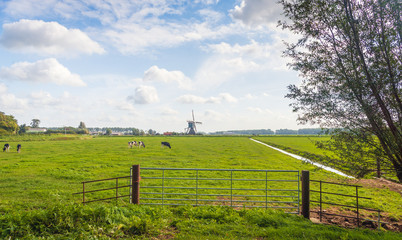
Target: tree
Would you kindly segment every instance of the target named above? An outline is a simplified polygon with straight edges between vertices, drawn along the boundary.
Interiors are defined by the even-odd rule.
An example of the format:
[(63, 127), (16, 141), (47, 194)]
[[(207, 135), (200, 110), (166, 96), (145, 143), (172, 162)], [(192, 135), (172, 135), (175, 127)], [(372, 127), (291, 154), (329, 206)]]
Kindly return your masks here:
[(15, 134), (18, 130), (18, 124), (16, 119), (11, 115), (5, 115), (5, 113), (4, 112), (0, 112), (0, 134)]
[(112, 134), (112, 130), (109, 128), (107, 128), (106, 131), (105, 135), (109, 135), (110, 136)]
[(136, 128), (134, 128), (132, 129), (133, 135), (138, 136), (140, 135), (140, 129)]
[(335, 139), (331, 146), (342, 152), (349, 143), (360, 144), (358, 148), (354, 150), (349, 147), (348, 151), (354, 152), (358, 149), (366, 157), (371, 155), (378, 159), (383, 159), (392, 165), (398, 178), (402, 183), (402, 104), (401, 99), (402, 75), (402, 39), (401, 6), (398, 0), (279, 0), (284, 8), (284, 13), (288, 20), (279, 23), (282, 27), (302, 37), (296, 44), (287, 44), (287, 49), (283, 54), (293, 60), (289, 65), (300, 73), (303, 80), (300, 86), (292, 85), (288, 87), (290, 92), (286, 97), (295, 101), (291, 104), (294, 111), (299, 113), (298, 119), (300, 123), (309, 123), (318, 124), (324, 128), (337, 128), (331, 133)]
[(38, 119), (32, 119), (31, 122), (30, 126), (33, 128), (38, 128), (40, 123), (40, 120)]
[(86, 127), (85, 123), (81, 121), (78, 127), (78, 129), (77, 133), (80, 134), (88, 134), (89, 132), (89, 131)]
[(28, 129), (29, 128), (25, 125), (27, 124), (23, 124), (19, 126), (18, 134), (25, 134)]

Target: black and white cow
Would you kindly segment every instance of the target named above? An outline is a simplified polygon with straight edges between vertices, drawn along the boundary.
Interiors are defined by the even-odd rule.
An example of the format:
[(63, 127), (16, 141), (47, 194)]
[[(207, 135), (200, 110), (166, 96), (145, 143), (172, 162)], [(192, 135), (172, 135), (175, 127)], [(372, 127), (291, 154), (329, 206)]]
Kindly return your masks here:
[(131, 148), (134, 146), (138, 146), (137, 142), (135, 141), (132, 141), (128, 142), (128, 147)]
[(10, 148), (10, 145), (7, 143), (6, 143), (3, 148), (3, 152), (7, 151), (8, 152)]
[(161, 142), (161, 147), (164, 147), (165, 146), (170, 148), (171, 150), (171, 146), (169, 142)]
[(139, 140), (138, 145), (139, 149), (140, 147), (144, 147), (145, 149), (145, 145), (144, 142), (140, 141)]
[(20, 153), (22, 147), (21, 144), (18, 144), (17, 147), (17, 152)]

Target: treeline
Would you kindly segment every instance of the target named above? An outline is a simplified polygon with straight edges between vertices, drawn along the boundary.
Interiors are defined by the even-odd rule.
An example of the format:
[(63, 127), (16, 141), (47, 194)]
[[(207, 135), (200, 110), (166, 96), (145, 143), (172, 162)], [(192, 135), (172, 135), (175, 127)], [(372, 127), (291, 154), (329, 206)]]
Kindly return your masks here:
[(323, 130), (319, 128), (306, 128), (304, 129), (293, 130), (291, 129), (281, 129), (273, 131), (274, 130), (268, 129), (244, 130), (236, 130), (222, 131), (218, 131), (210, 134), (215, 135), (315, 135), (322, 134)]

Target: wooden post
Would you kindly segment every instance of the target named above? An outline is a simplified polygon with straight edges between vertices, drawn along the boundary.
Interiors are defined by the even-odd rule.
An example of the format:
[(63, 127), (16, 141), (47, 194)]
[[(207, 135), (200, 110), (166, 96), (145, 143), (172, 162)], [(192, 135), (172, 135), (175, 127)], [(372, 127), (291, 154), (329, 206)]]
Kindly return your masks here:
[(305, 218), (310, 219), (310, 184), (309, 171), (302, 170), (302, 174), (301, 178), (302, 184), (302, 214), (304, 217)]
[(132, 204), (136, 204), (139, 205), (140, 199), (140, 188), (139, 184), (140, 178), (140, 165), (133, 165), (132, 168), (132, 194), (131, 198), (132, 200)]

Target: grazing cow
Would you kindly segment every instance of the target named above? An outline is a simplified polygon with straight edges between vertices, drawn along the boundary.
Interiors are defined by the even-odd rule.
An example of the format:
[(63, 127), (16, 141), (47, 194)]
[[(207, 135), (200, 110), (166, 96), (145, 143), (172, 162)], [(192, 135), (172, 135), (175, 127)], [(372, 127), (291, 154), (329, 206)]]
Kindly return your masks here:
[(18, 144), (17, 147), (17, 152), (20, 153), (21, 149), (22, 145), (21, 147), (21, 144)]
[(3, 152), (7, 151), (8, 152), (10, 148), (10, 145), (7, 143), (4, 145)]
[(170, 148), (171, 150), (171, 146), (169, 142), (161, 142), (161, 147), (164, 147), (165, 146)]
[(140, 141), (139, 141), (138, 145), (139, 149), (140, 147), (144, 147), (145, 149), (145, 145), (144, 142)]
[(135, 141), (132, 141), (128, 142), (128, 147), (131, 148), (134, 146), (138, 146), (138, 143)]

